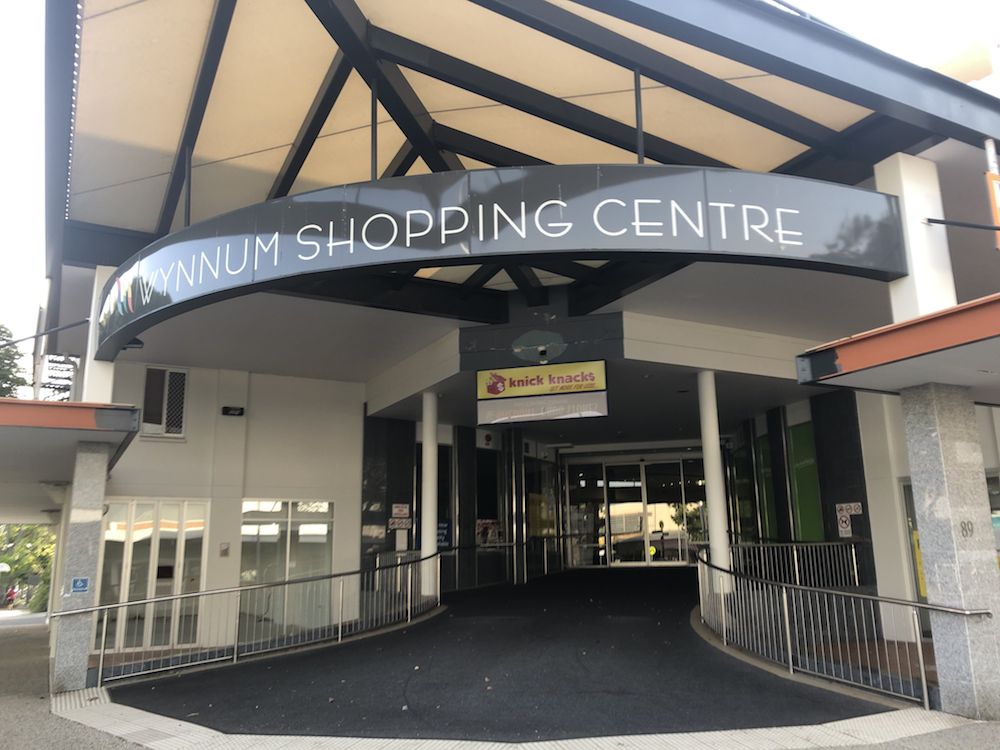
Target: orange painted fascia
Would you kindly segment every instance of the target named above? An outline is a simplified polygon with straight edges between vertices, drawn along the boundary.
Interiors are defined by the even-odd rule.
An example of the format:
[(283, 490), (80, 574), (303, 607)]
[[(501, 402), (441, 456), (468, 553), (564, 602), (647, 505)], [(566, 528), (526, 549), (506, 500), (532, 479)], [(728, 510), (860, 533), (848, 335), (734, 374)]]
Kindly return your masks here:
[(0, 398), (0, 426), (41, 427), (45, 428), (101, 430), (97, 425), (96, 415), (99, 409), (120, 408), (116, 405), (73, 402), (57, 402)]
[(876, 329), (810, 350), (809, 354), (832, 350), (836, 352), (838, 371), (822, 379), (846, 374), (1000, 336), (1000, 294), (994, 294), (912, 320)]

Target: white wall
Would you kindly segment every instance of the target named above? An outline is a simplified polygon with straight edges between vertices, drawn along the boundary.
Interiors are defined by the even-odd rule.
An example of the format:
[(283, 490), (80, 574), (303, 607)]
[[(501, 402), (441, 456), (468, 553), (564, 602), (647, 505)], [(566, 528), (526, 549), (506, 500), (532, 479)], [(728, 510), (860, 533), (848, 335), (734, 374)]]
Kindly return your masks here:
[[(138, 435), (112, 472), (107, 489), (108, 496), (141, 497), (171, 497), (210, 500), (210, 509), (206, 587), (217, 588), (239, 584), (241, 502), (244, 497), (330, 500), (334, 502), (334, 571), (357, 570), (360, 562), (360, 525), (364, 384), (255, 374), (241, 371), (183, 368), (188, 372), (183, 439)], [(116, 363), (114, 401), (142, 405), (145, 364)], [(245, 407), (244, 417), (221, 416), (221, 406)], [(229, 557), (221, 557), (221, 544), (229, 543)]]

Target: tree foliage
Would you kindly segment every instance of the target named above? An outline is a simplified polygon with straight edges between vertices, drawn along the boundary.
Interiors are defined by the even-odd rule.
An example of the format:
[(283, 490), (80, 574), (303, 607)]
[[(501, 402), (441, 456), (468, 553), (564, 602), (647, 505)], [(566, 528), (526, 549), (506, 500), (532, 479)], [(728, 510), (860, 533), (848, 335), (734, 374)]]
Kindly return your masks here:
[(8, 564), (11, 569), (9, 574), (4, 574), (5, 583), (12, 580), (26, 581), (32, 576), (37, 576), (44, 580), (48, 577), (53, 559), (55, 544), (55, 535), (48, 527), (41, 525), (28, 525), (0, 524), (0, 561)]
[[(0, 397), (16, 397), (17, 389), (27, 385), (27, 381), (22, 376), (18, 362), (19, 352), (16, 346), (0, 346)], [(0, 344), (11, 341), (13, 337), (10, 330), (0, 323)]]

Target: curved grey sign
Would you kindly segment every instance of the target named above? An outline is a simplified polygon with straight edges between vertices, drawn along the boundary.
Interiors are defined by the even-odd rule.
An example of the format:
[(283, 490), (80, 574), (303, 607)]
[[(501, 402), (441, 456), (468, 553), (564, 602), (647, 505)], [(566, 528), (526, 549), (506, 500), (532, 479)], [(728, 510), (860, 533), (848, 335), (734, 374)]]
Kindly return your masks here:
[(339, 186), (250, 206), (180, 230), (153, 243), (123, 264), (105, 287), (99, 326), (99, 358), (112, 359), (127, 340), (161, 320), (216, 300), (256, 291), (286, 277), (406, 263), (436, 265), (480, 263), (488, 258), (505, 258), (528, 264), (525, 254), (556, 254), (578, 258), (606, 258), (618, 253), (677, 253), (695, 260), (725, 260), (803, 267), (888, 280), (907, 274), (897, 200), (892, 196), (814, 180), (770, 174), (668, 166), (587, 165), (534, 167), (440, 173)]

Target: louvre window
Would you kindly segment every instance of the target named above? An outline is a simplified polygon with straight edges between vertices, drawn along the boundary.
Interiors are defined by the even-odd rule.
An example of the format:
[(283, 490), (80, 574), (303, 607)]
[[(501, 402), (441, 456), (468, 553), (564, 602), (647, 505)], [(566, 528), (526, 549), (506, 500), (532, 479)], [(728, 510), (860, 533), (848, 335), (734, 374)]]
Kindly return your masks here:
[(159, 368), (147, 368), (146, 375), (143, 407), (142, 430), (144, 434), (179, 437), (184, 435), (184, 418), (186, 379), (186, 372)]

